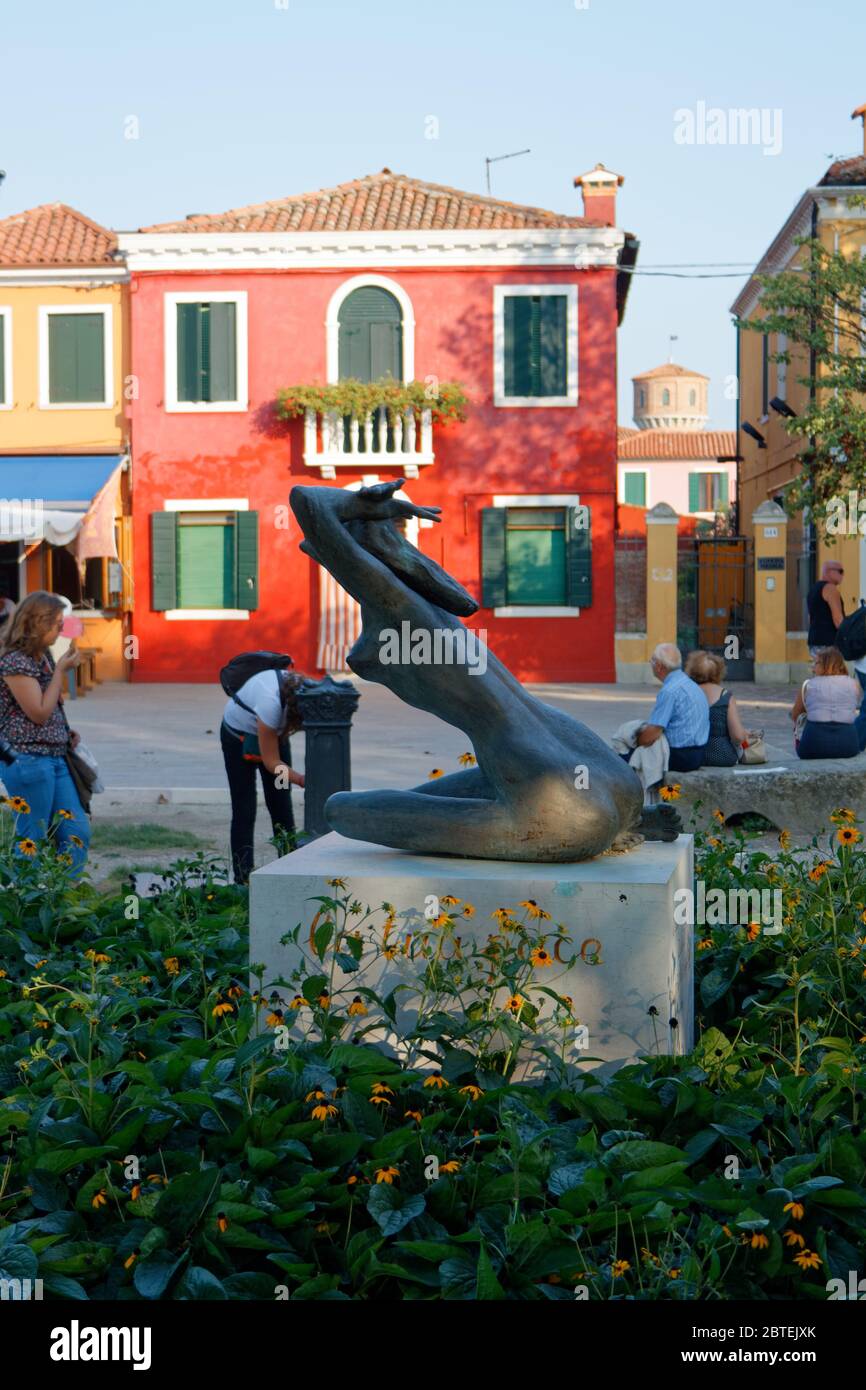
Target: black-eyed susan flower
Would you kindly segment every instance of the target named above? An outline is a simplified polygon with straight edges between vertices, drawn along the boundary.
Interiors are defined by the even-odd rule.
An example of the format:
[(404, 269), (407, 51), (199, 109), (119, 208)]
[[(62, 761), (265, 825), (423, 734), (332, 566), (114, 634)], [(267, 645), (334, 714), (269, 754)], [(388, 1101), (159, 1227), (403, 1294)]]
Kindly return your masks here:
[(843, 807), (835, 810), (830, 817), (831, 822), (838, 825), (841, 824), (852, 823), (856, 821), (856, 812), (851, 808)]
[(57, 863), (67, 867), (73, 865), (73, 859), (70, 853), (64, 851), (57, 853)]
[(750, 942), (755, 941), (760, 934), (762, 929), (760, 924), (757, 922), (750, 922), (748, 926), (748, 938)]
[(674, 801), (680, 798), (681, 792), (681, 784), (672, 784), (668, 785), (662, 785), (659, 789), (659, 794), (662, 800), (666, 802)]
[(458, 756), (458, 763), (462, 766), (467, 767), (475, 765), (477, 760), (474, 754), (469, 752), (466, 752)]
[(473, 1101), (477, 1101), (483, 1094), (483, 1090), (479, 1086), (470, 1083), (459, 1088), (459, 1094), (468, 1095)]
[(753, 1249), (766, 1249), (769, 1245), (769, 1241), (767, 1236), (761, 1232), (753, 1232), (749, 1243)]
[(805, 1249), (805, 1239), (800, 1233), (792, 1229), (783, 1232), (783, 1238), (789, 1247), (798, 1246)]
[(783, 828), (778, 837), (778, 842), (780, 847), (783, 851), (787, 851), (790, 847), (791, 841), (791, 835), (789, 831)]
[(422, 1113), (417, 1110), (411, 1109), (404, 1111), (404, 1119), (412, 1119), (419, 1125), (422, 1121)]
[(717, 808), (712, 813), (715, 820), (720, 824), (725, 825), (725, 816), (721, 809)]
[(804, 1249), (794, 1256), (794, 1263), (798, 1265), (802, 1270), (813, 1269), (817, 1270), (821, 1266), (823, 1262), (816, 1252)]
[(347, 1011), (349, 1016), (365, 1016), (369, 1013), (367, 1007), (360, 995), (355, 995)]
[(660, 1258), (646, 1247), (641, 1247), (641, 1255), (642, 1259), (645, 1264), (652, 1264), (656, 1266), (660, 1265)]
[(862, 835), (860, 831), (853, 827), (849, 826), (842, 826), (837, 830), (836, 837), (840, 844), (844, 846), (852, 845), (858, 843), (862, 840)]
[(338, 1107), (331, 1103), (320, 1103), (313, 1107), (311, 1114), (313, 1119), (323, 1122), (332, 1117), (338, 1114)]
[(223, 1233), (228, 1229), (230, 1222), (224, 1212), (218, 1212), (216, 1220), (216, 1225), (219, 1232)]
[(475, 906), (469, 903), (465, 903), (462, 909), (462, 915), (466, 918), (470, 918), (474, 916), (476, 911)]
[(679, 1279), (681, 1272), (681, 1268), (676, 1267), (672, 1268), (668, 1271), (668, 1277), (673, 1280)]
[(532, 964), (540, 968), (550, 967), (554, 963), (553, 958), (547, 950), (540, 946), (535, 946), (530, 953), (530, 959)]
[(179, 975), (180, 965), (177, 957), (171, 956), (163, 960), (163, 965), (168, 975), (173, 976)]
[(428, 775), (428, 780), (438, 779), (444, 775), (443, 769), (433, 768)]
[(382, 950), (382, 954), (385, 959), (389, 961), (393, 960), (399, 953), (399, 946), (395, 945), (385, 945)]
[(69, 842), (77, 848), (82, 849), (84, 848), (84, 842), (79, 836), (72, 834), (69, 837)]
[(813, 882), (819, 882), (826, 874), (830, 866), (829, 862), (823, 861), (815, 865), (809, 872), (808, 877)]
[(130, 1193), (130, 1199), (135, 1202), (140, 1196), (142, 1188), (140, 1183), (135, 1183), (132, 1187)]
[(629, 1271), (631, 1268), (630, 1262), (624, 1259), (620, 1259), (613, 1262), (611, 1266), (611, 1273), (613, 1278), (619, 1278)]
[(394, 1091), (387, 1084), (379, 1082), (374, 1082), (371, 1086), (371, 1092), (375, 1095), (394, 1095)]
[(342, 890), (346, 890), (347, 884), (343, 878), (334, 878), (326, 881), (328, 886), (334, 887)]
[(230, 1002), (224, 1001), (216, 1004), (212, 1011), (212, 1016), (218, 1018), (234, 1012), (234, 1007)]
[(455, 1160), (450, 1160), (439, 1165), (439, 1173), (453, 1173), (459, 1171), (461, 1165), (459, 1161)]
[(29, 803), (22, 797), (18, 796), (14, 796), (10, 798), (8, 803), (12, 810), (21, 814), (29, 814), (31, 809)]
[(508, 909), (500, 908), (490, 914), (492, 918), (496, 920), (501, 926), (511, 921), (511, 914)]
[(168, 1178), (159, 1173), (147, 1174), (147, 1181), (152, 1184), (168, 1186)]
[(517, 1015), (526, 1003), (525, 998), (519, 994), (515, 994), (508, 999), (505, 1006), (506, 1010)]
[(93, 949), (88, 949), (85, 953), (85, 958), (89, 959), (95, 964), (110, 963), (111, 957), (107, 954), (103, 952), (99, 952)]
[(56, 813), (59, 818), (65, 820), (73, 820), (74, 818), (73, 813), (66, 809), (60, 808)]
[(711, 938), (704, 938), (697, 943), (697, 949), (702, 951), (703, 950), (711, 949), (713, 946), (713, 942)]
[(457, 897), (453, 895), (444, 895), (439, 898), (440, 903), (449, 906), (456, 906), (461, 900)]
[(386, 1096), (379, 1095), (368, 1098), (370, 1103), (376, 1106), (380, 1106), (391, 1107), (392, 1103)]
[(446, 1078), (440, 1073), (435, 1073), (427, 1078), (423, 1083), (424, 1088), (430, 1088), (443, 1089), (448, 1088), (450, 1084)]
[(243, 988), (236, 984), (229, 987), (226, 992), (229, 998), (237, 998), (242, 996), (243, 992)]
[(783, 1212), (790, 1212), (791, 1220), (800, 1221), (804, 1218), (805, 1212), (805, 1208), (803, 1204), (797, 1201), (791, 1201), (783, 1206)]
[(31, 838), (25, 838), (18, 842), (18, 849), (20, 853), (28, 857), (32, 857), (36, 855), (37, 851), (37, 845)]
[(550, 913), (539, 906), (535, 900), (528, 899), (521, 902), (519, 906), (525, 909), (528, 915), (531, 920), (550, 920)]
[(399, 1178), (399, 1168), (392, 1166), (375, 1169), (375, 1174), (376, 1184), (384, 1183), (391, 1186), (395, 1180)]
[(124, 1262), (124, 1268), (128, 1270), (134, 1265), (139, 1256), (139, 1251), (134, 1249)]
[(314, 1100), (322, 1100), (326, 1099), (326, 1095), (325, 1091), (319, 1088), (315, 1088), (306, 1094), (305, 1099), (305, 1103), (309, 1103)]
[(298, 993), (292, 1000), (289, 1005), (290, 1009), (294, 1010), (298, 1010), (306, 1005), (307, 1002), (303, 996)]
[(317, 998), (317, 1002), (320, 1007), (327, 1010), (330, 1007), (331, 999), (329, 992), (325, 989)]
[(100, 1188), (94, 1195), (91, 1200), (91, 1205), (93, 1209), (98, 1209), (107, 1205), (107, 1197), (104, 1188)]

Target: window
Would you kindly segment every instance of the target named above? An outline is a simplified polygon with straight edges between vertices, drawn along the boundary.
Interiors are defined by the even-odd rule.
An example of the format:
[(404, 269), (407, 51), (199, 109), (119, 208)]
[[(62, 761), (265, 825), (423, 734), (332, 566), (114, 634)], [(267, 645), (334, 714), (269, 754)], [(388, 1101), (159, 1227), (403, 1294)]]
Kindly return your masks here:
[(589, 509), (576, 504), (578, 499), (508, 498), (506, 504), (483, 509), (481, 515), (482, 604), (501, 616), (574, 616), (591, 602), (591, 538)]
[(238, 411), (247, 409), (247, 297), (245, 292), (214, 292), (205, 298), (195, 293), (166, 294), (165, 299), (165, 407), (167, 411), (200, 412)]
[[(776, 365), (776, 394), (780, 400), (785, 401), (787, 397), (787, 361), (779, 361)], [(777, 354), (787, 353), (788, 347), (787, 335), (780, 333), (777, 337)]]
[(714, 512), (726, 506), (728, 502), (728, 476), (726, 472), (689, 472), (689, 513)]
[(42, 306), (39, 310), (39, 383), (40, 409), (110, 408), (114, 400), (112, 370), (112, 306)]
[(670, 390), (668, 388), (664, 388), (662, 392), (662, 406), (670, 406), (671, 402)]
[(13, 404), (12, 377), (12, 357), (11, 330), (12, 312), (10, 307), (0, 306), (0, 409), (11, 409)]
[(623, 474), (623, 484), (622, 499), (625, 504), (634, 505), (642, 507), (646, 506), (647, 476), (644, 471), (630, 471)]
[(402, 311), (397, 299), (388, 290), (375, 286), (364, 286), (351, 292), (339, 307), (339, 379), (351, 378), (372, 383), (389, 377), (397, 381), (403, 380)]
[(761, 337), (762, 357), (761, 371), (762, 375), (761, 394), (761, 416), (767, 418), (769, 410), (769, 335), (765, 333)]
[(171, 504), (172, 510), (152, 514), (152, 577), (154, 610), (172, 613), (186, 612), (190, 616), (241, 616), (258, 607), (258, 514), (254, 511), (224, 509), (214, 502), (213, 510), (183, 509), (183, 505)]
[(696, 406), (696, 392), (694, 389), (690, 389), (689, 394), (689, 403), (690, 407)]
[(639, 404), (640, 408), (644, 408), (646, 403), (646, 395), (645, 390), (641, 388), (639, 391)]
[(494, 290), (494, 403), (498, 406), (568, 406), (577, 404), (578, 367), (577, 358), (577, 287), (572, 285), (533, 285), (529, 286), (496, 286)]

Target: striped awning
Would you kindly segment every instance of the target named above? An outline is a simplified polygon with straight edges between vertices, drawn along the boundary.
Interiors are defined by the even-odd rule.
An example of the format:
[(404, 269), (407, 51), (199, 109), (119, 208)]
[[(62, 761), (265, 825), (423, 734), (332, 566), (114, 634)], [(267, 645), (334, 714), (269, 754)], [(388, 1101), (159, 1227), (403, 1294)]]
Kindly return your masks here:
[(342, 672), (347, 670), (346, 657), (361, 633), (361, 607), (337, 582), (329, 572), (320, 568), (320, 609), (317, 666), (328, 672)]

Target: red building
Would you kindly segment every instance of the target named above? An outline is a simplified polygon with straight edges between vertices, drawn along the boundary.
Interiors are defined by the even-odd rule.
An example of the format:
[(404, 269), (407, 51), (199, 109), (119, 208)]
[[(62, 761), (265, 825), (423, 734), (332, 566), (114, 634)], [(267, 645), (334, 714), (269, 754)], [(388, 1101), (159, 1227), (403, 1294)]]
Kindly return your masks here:
[[(411, 500), (444, 509), (441, 527), (424, 522), (410, 537), (483, 602), (472, 626), (486, 629), (491, 650), (529, 681), (614, 680), (614, 533), (616, 498), (616, 338), (638, 242), (614, 226), (618, 176), (600, 167), (574, 181), (582, 190), (584, 215), (560, 215), (382, 173), (326, 190), (118, 236), (131, 274), (130, 327), (135, 389), (130, 403), (134, 527), (136, 680), (213, 681), (221, 664), (238, 651), (259, 648), (290, 650), (300, 670), (341, 669), (358, 621), (354, 605), (297, 547), (300, 538), (286, 501), (296, 482), (343, 487), (402, 477)], [(285, 422), (274, 415), (276, 393), (290, 385), (390, 378), (427, 384), (458, 381), (469, 400), (465, 422), (433, 423), (428, 412), (387, 423), (385, 413), (352, 422), (328, 413)]]

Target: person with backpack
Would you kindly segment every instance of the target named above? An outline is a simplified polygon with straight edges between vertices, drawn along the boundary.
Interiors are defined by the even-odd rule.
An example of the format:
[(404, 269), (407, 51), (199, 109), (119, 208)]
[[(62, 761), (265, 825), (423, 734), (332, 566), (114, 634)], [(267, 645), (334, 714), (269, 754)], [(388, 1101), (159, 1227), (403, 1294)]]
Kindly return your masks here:
[(860, 606), (842, 620), (837, 630), (835, 644), (846, 661), (852, 661), (854, 665), (854, 672), (863, 693), (859, 712), (854, 724), (860, 751), (866, 749), (866, 600), (861, 598)]
[(254, 862), (254, 834), (257, 806), (256, 773), (260, 774), (275, 837), (280, 830), (291, 837), (295, 830), (290, 786), (304, 787), (304, 776), (292, 770), (289, 737), (303, 726), (296, 695), (305, 677), (288, 669), (292, 659), (275, 653), (257, 652), (236, 657), (221, 671), (221, 682), (229, 697), (223, 713), (220, 736), (231, 799), (231, 844), (233, 877), (236, 884), (247, 884)]

